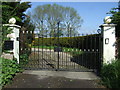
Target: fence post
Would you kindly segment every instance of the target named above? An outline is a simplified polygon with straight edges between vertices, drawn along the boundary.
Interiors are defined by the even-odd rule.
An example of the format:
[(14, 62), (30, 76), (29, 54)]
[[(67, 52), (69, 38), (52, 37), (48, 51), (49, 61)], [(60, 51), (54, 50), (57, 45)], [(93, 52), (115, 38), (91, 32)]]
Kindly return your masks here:
[(14, 24), (16, 23), (16, 19), (15, 18), (12, 18), (9, 20), (9, 24), (3, 24), (3, 26), (7, 26), (9, 28), (7, 29), (12, 29), (12, 33), (7, 35), (7, 37), (10, 37), (10, 40), (13, 40), (13, 52), (14, 56), (17, 60), (18, 64), (19, 62), (19, 31), (21, 27), (21, 26)]
[(103, 63), (107, 63), (105, 64), (111, 63), (114, 59), (115, 61), (115, 54), (116, 56), (115, 51), (116, 51), (115, 48), (116, 50), (115, 46), (116, 42), (115, 33), (115, 28), (116, 24), (112, 24), (106, 23), (104, 24), (103, 24), (100, 26), (102, 31), (103, 43)]

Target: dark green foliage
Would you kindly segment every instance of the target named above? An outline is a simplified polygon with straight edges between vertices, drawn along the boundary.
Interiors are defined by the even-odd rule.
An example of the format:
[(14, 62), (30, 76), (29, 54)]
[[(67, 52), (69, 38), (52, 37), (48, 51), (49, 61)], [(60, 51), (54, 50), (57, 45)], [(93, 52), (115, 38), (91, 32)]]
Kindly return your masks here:
[(7, 24), (9, 19), (12, 17), (16, 18), (17, 22), (16, 21), (17, 25), (18, 25), (22, 26), (23, 24), (22, 20), (25, 18), (25, 14), (24, 13), (27, 9), (31, 7), (30, 2), (22, 2), (24, 3), (16, 2), (2, 2), (2, 22), (3, 24)]
[(82, 36), (74, 37), (60, 37), (58, 42), (58, 38), (57, 37), (45, 38), (35, 38), (35, 41), (33, 42), (33, 46), (42, 46), (40, 45), (47, 46), (57, 46), (59, 43), (59, 46), (64, 47), (72, 48), (87, 49), (96, 49), (97, 48), (98, 50), (99, 46), (99, 40), (98, 40), (100, 36), (99, 34), (97, 34), (93, 35)]
[(109, 14), (112, 14), (112, 20), (113, 18), (112, 23), (117, 24), (116, 29), (116, 36), (119, 37), (120, 37), (120, 0), (118, 3), (118, 7), (116, 8), (112, 8), (112, 9)]
[(12, 81), (10, 80), (12, 80), (16, 73), (21, 72), (21, 70), (19, 65), (16, 60), (10, 60), (2, 58), (0, 58), (0, 63), (2, 66), (2, 71), (1, 69), (2, 72), (0, 76), (0, 77), (2, 80), (1, 79), (0, 83), (2, 86), (10, 82)]
[(28, 58), (28, 54), (27, 53), (25, 54), (20, 55), (20, 65), (21, 67), (27, 64), (29, 59)]
[(112, 63), (107, 65), (103, 65), (101, 72), (102, 83), (108, 87), (109, 88), (120, 88), (120, 60), (116, 60), (118, 61), (112, 62)]

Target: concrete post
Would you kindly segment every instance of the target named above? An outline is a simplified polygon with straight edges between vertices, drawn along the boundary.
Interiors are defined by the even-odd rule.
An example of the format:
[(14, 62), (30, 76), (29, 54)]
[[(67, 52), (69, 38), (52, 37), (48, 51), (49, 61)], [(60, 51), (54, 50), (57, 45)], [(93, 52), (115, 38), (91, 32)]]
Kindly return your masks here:
[(115, 26), (117, 25), (113, 24), (104, 24), (100, 26), (102, 31), (103, 39), (103, 63), (107, 63), (105, 64), (110, 63), (114, 60), (115, 60), (115, 44), (116, 40), (115, 35)]

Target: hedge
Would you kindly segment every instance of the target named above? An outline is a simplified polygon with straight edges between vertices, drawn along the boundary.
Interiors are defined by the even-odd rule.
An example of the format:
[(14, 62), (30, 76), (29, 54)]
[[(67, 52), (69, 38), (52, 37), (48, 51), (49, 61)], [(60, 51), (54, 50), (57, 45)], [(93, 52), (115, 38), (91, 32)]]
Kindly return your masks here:
[(57, 37), (45, 38), (47, 37), (43, 38), (35, 38), (35, 39), (32, 44), (34, 46), (43, 46), (41, 45), (46, 46), (57, 46), (59, 44), (60, 47), (66, 47), (70, 48), (68, 47), (72, 48), (87, 49), (96, 49), (97, 48), (98, 50), (100, 43), (100, 39), (99, 41), (100, 34), (96, 34), (92, 35), (83, 36), (71, 37), (60, 37), (58, 42), (58, 38)]

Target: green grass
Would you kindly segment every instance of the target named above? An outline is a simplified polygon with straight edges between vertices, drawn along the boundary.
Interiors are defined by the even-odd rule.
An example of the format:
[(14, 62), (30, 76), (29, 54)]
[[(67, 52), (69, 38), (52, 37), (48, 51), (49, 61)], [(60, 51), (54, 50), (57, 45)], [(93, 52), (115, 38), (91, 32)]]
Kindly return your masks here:
[[(63, 52), (67, 52), (73, 55), (80, 54), (84, 53), (82, 52), (84, 51), (81, 51), (77, 48), (72, 48), (62, 47)], [(32, 46), (32, 48), (38, 48), (45, 49), (49, 49), (53, 50), (55, 48), (53, 47), (58, 47), (56, 46)]]

